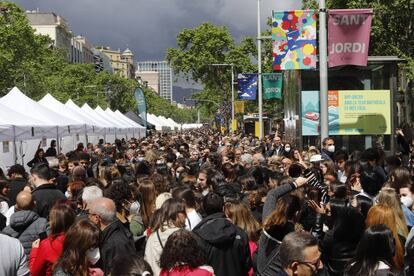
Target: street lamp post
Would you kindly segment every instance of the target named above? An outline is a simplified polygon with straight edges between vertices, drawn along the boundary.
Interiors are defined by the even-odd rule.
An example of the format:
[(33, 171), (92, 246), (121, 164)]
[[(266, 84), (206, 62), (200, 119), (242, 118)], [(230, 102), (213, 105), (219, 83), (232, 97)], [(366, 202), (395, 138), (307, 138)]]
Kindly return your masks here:
[(234, 96), (234, 64), (222, 63), (224, 64), (211, 64), (211, 66), (230, 66), (231, 68), (231, 102), (232, 106), (231, 110), (232, 128), (231, 126), (233, 132), (234, 131), (237, 129), (233, 129), (233, 123), (235, 119), (235, 115), (234, 102), (235, 101)]
[(258, 64), (258, 80), (257, 84), (258, 88), (258, 98), (259, 120), (259, 139), (263, 139), (263, 112), (262, 91), (262, 76), (261, 49), (261, 17), (260, 0), (257, 0), (257, 42)]

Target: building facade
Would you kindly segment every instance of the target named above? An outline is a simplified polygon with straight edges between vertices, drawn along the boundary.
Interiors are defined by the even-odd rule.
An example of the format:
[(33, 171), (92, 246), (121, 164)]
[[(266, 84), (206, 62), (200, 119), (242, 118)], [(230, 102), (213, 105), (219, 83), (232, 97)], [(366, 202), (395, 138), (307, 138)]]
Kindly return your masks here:
[(71, 42), (72, 46), (72, 53), (71, 62), (76, 63), (93, 63), (94, 61), (94, 47), (93, 45), (86, 37), (82, 36), (75, 36), (77, 37), (73, 37)]
[(149, 71), (141, 72), (137, 71), (135, 72), (135, 76), (139, 81), (139, 78), (142, 82), (146, 82), (148, 86), (149, 87), (153, 89), (159, 96), (160, 92), (160, 83), (159, 72), (155, 71)]
[(72, 33), (67, 22), (63, 17), (59, 16), (52, 12), (27, 11), (26, 14), (29, 22), (31, 26), (35, 29), (35, 33), (38, 34), (48, 36), (52, 39), (53, 43), (53, 47), (62, 49), (66, 52), (68, 61), (71, 61), (72, 45)]
[(111, 49), (108, 47), (98, 47), (97, 50), (103, 53), (110, 61), (114, 74), (118, 74), (126, 78), (134, 78), (135, 76), (134, 55), (131, 50), (127, 49), (121, 53), (120, 49), (116, 50)]
[(148, 72), (158, 72), (159, 76), (159, 96), (163, 97), (171, 102), (172, 100), (172, 69), (167, 61), (141, 61), (137, 63), (137, 69), (136, 74), (138, 77), (141, 73)]

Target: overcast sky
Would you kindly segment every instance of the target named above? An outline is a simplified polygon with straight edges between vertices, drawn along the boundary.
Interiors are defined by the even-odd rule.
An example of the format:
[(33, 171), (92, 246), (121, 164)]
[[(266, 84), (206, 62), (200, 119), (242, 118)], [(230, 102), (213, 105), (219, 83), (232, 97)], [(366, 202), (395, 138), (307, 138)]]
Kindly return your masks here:
[[(163, 60), (167, 48), (176, 46), (176, 35), (184, 28), (194, 28), (205, 22), (210, 22), (214, 24), (227, 26), (237, 41), (247, 35), (254, 35), (257, 31), (257, 0), (252, 0), (17, 0), (16, 3), (26, 10), (52, 11), (66, 19), (75, 35), (85, 35), (93, 44), (109, 46), (114, 49), (124, 49), (128, 46), (135, 53), (135, 60)], [(300, 7), (301, 0), (262, 0), (262, 26), (265, 27), (266, 18), (271, 16), (271, 10), (293, 9)]]

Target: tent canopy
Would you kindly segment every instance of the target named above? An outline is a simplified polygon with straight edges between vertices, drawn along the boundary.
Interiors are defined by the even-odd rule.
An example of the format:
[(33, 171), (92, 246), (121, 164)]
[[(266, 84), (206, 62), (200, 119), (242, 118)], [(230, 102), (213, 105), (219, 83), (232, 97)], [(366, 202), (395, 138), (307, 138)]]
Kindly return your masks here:
[[(139, 116), (134, 113), (135, 112), (129, 111), (123, 115), (127, 116), (126, 117), (139, 124), (142, 126), (145, 124), (143, 119)], [(149, 122), (147, 122), (147, 129), (155, 129), (155, 126)], [(118, 112), (120, 111), (115, 111)]]

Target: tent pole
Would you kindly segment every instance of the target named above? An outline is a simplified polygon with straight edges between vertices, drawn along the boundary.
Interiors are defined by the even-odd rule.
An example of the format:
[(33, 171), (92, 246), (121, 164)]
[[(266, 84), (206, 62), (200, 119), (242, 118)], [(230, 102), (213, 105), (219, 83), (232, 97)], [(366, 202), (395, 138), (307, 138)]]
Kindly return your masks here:
[(59, 126), (56, 126), (56, 136), (57, 140), (56, 138), (57, 148), (57, 153), (60, 154), (60, 147), (61, 143), (59, 135)]
[(16, 137), (16, 130), (14, 124), (13, 126), (13, 156), (14, 164), (17, 164), (17, 152)]
[(87, 127), (85, 123), (85, 136), (86, 146), (88, 143), (88, 138), (87, 131)]

